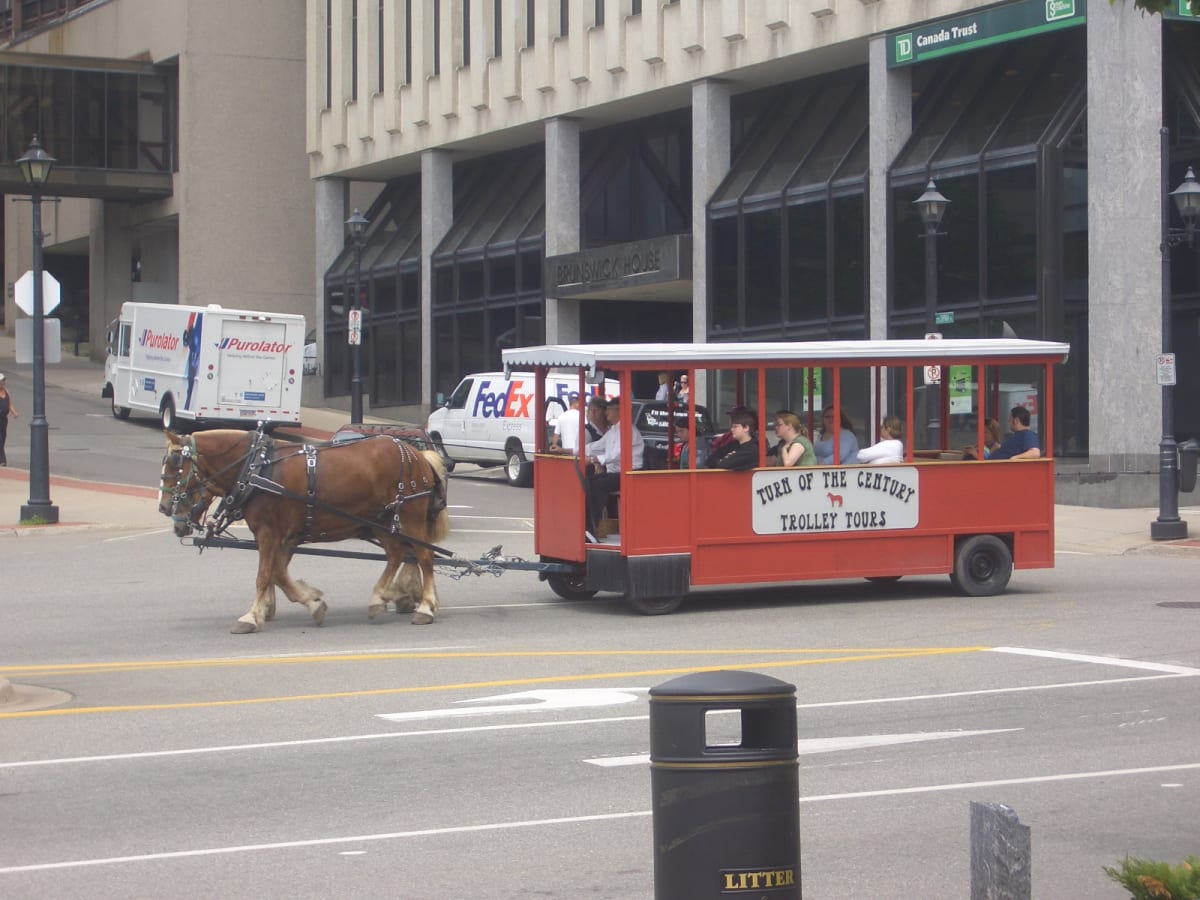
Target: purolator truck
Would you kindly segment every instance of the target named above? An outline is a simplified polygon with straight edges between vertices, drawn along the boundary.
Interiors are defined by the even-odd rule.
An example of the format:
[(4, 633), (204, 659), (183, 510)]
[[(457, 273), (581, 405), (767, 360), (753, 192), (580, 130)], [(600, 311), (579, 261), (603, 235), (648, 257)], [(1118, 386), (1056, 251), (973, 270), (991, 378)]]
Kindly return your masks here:
[(158, 415), (164, 427), (177, 429), (184, 423), (299, 424), (305, 323), (303, 315), (258, 312), (224, 308), (215, 304), (204, 307), (138, 302), (124, 302), (119, 318), (110, 324), (103, 396), (111, 399), (113, 416), (126, 419), (132, 410)]

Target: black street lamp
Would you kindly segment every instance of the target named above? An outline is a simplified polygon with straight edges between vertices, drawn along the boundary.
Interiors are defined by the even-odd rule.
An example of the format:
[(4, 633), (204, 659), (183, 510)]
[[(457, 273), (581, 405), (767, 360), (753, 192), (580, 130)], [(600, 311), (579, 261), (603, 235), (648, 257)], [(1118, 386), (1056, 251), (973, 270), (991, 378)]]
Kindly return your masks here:
[(51, 501), (49, 491), (49, 462), (48, 425), (45, 415), (45, 366), (42, 231), (41, 218), (41, 194), (56, 160), (44, 151), (35, 134), (25, 155), (15, 162), (31, 191), (33, 251), (33, 399), (30, 429), (29, 502), (20, 508), (20, 521), (55, 525), (59, 520), (59, 510)]
[[(1171, 353), (1171, 303), (1170, 248), (1184, 243), (1193, 246), (1196, 229), (1196, 219), (1200, 211), (1200, 187), (1190, 166), (1181, 185), (1168, 195), (1169, 173), (1169, 130), (1165, 127), (1160, 130), (1161, 180), (1161, 281), (1162, 351), (1164, 355)], [(1173, 388), (1175, 375), (1172, 371), (1169, 383), (1163, 383), (1161, 403), (1162, 435), (1159, 446), (1159, 516), (1151, 525), (1151, 537), (1155, 540), (1170, 540), (1188, 537), (1188, 524), (1178, 516), (1178, 449), (1174, 434)], [(1184, 222), (1184, 228), (1172, 228), (1170, 224), (1171, 200)]]
[(362, 313), (360, 292), (361, 276), (361, 260), (364, 236), (369, 222), (356, 207), (345, 223), (354, 248), (355, 262), (353, 288), (353, 297), (348, 316), (348, 342), (351, 347), (352, 361), (351, 396), (351, 423), (361, 424), (363, 417), (363, 403), (361, 369)]
[[(943, 234), (938, 229), (950, 201), (937, 191), (934, 181), (930, 178), (923, 194), (913, 202), (925, 227), (923, 238), (925, 242), (925, 330), (927, 335), (936, 333), (937, 270), (936, 239)], [(941, 393), (939, 384), (928, 385), (929, 421), (930, 429), (937, 427), (939, 431), (939, 446), (943, 445), (940, 426), (941, 412)]]

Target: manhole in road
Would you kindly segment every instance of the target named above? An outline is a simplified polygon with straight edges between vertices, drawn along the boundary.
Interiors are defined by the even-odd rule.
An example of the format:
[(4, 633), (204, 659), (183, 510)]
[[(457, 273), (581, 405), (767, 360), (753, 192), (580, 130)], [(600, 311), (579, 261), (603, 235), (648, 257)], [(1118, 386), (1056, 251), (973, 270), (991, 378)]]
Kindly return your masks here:
[(1156, 604), (1160, 607), (1164, 608), (1187, 609), (1200, 609), (1200, 601), (1166, 601)]

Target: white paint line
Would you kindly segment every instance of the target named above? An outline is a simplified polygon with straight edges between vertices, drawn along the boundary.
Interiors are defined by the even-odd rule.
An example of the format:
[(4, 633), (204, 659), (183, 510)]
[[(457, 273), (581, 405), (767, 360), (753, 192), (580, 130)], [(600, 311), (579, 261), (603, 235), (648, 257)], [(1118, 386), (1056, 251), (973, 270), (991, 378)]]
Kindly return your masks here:
[[(1022, 728), (1001, 729), (882, 735), (866, 735), (824, 738), (804, 739), (798, 740), (798, 754), (804, 755), (873, 748), (938, 740), (1005, 733), (1025, 730)], [(650, 760), (649, 753), (628, 756), (585, 759), (585, 763), (601, 767), (616, 767), (647, 764)]]
[[(207, 857), (243, 853), (362, 843), (512, 830), (528, 828), (619, 821), (652, 816), (651, 809), (626, 812), (490, 823), (404, 831), (211, 848), (103, 858), (73, 860), (0, 868), (0, 875), (135, 863), (174, 859)], [(799, 803), (809, 803), (931, 793), (1099, 778), (1125, 777), (1164, 772), (1200, 769), (1200, 763), (1161, 766), (981, 781), (801, 797)]]
[(233, 745), (187, 748), (182, 749), (8, 762), (0, 762), (0, 770), (29, 767), (133, 760), (233, 752), (238, 752), (379, 740), (510, 730), (525, 728), (551, 728), (578, 725), (588, 725), (647, 720), (648, 715), (582, 719), (545, 722), (528, 722), (402, 732), (391, 732)]
[[(378, 718), (396, 722), (478, 715), (498, 715), (529, 712), (539, 713), (554, 709), (589, 708), (626, 704), (638, 700), (638, 693), (646, 693), (650, 688), (637, 688), (626, 690), (599, 688), (576, 689), (541, 689), (456, 701), (456, 706), (396, 713), (377, 714)], [(459, 704), (480, 704), (472, 706), (463, 706)]]
[(105, 539), (100, 543), (109, 543), (126, 541), (140, 539), (145, 537), (168, 533), (172, 533), (173, 529), (168, 527), (154, 530)]
[(1127, 659), (1115, 657), (1099, 656), (1035, 649), (1011, 647), (990, 647), (990, 652), (1004, 653), (1060, 660), (1121, 667), (1189, 676), (1200, 676), (1200, 668), (1191, 667)]

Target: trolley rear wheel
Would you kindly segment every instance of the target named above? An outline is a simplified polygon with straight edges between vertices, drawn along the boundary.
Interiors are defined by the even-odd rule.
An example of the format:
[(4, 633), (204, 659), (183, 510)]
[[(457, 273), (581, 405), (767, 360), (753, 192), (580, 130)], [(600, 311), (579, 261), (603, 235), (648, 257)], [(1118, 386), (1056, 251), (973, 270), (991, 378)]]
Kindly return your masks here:
[(966, 596), (992, 596), (1003, 592), (1009, 582), (1013, 568), (1012, 554), (1005, 542), (994, 535), (976, 535), (963, 541), (956, 549), (954, 571), (951, 577), (952, 584)]
[(670, 614), (678, 609), (684, 600), (682, 595), (667, 597), (648, 598), (640, 597), (626, 597), (626, 600), (634, 610), (643, 615), (649, 616)]
[(586, 577), (585, 573), (571, 574), (552, 573), (546, 576), (546, 580), (550, 587), (557, 596), (565, 600), (584, 600), (592, 598), (598, 592), (587, 588), (586, 583)]

